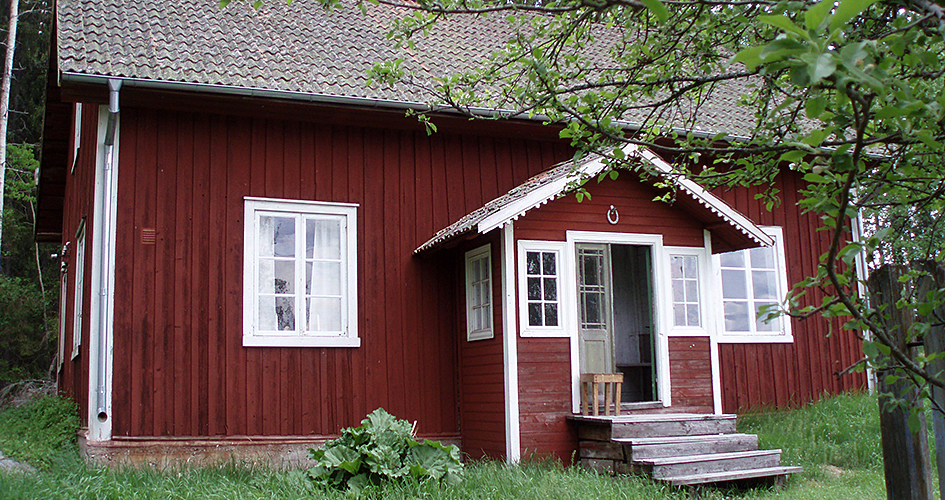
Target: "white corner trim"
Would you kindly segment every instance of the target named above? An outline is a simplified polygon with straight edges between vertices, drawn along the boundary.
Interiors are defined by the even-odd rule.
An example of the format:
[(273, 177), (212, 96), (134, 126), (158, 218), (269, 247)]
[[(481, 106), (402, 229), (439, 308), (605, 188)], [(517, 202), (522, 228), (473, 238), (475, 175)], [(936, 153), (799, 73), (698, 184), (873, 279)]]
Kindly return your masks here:
[[(716, 327), (718, 323), (712, 319), (717, 317), (719, 312), (714, 307), (714, 303), (708, 293), (702, 295), (708, 299), (705, 304), (704, 313), (706, 320), (705, 326), (709, 329), (710, 353), (710, 362), (712, 382), (713, 402), (714, 413), (718, 415), (722, 414), (722, 395), (719, 351)], [(707, 263), (711, 267), (712, 256), (711, 233), (709, 230), (704, 230), (704, 239), (705, 255), (709, 256)], [(714, 287), (716, 282), (713, 277), (711, 269), (707, 268), (704, 272), (706, 288)]]
[(517, 352), (515, 261), (514, 229), (512, 221), (502, 227), (500, 251), (502, 296), (503, 346), (505, 392), (506, 459), (508, 463), (518, 463), (521, 458), (521, 447)]

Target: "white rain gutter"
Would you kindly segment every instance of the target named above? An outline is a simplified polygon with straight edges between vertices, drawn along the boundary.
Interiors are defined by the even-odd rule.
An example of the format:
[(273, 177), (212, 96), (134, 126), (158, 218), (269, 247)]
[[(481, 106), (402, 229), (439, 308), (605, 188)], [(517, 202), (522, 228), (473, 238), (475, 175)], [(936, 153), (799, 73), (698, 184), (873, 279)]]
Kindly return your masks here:
[(98, 316), (100, 338), (97, 344), (97, 366), (96, 401), (96, 413), (100, 422), (104, 422), (109, 418), (106, 393), (107, 383), (107, 362), (108, 347), (112, 344), (108, 339), (112, 333), (109, 327), (108, 300), (109, 268), (112, 238), (111, 229), (112, 210), (111, 209), (113, 168), (115, 160), (115, 147), (114, 147), (119, 109), (119, 92), (123, 83), (121, 79), (109, 79), (107, 82), (109, 90), (109, 109), (104, 142), (105, 150), (102, 214), (96, 221), (100, 228), (102, 246), (100, 254), (99, 291), (100, 295)]
[[(451, 106), (441, 105), (432, 105), (420, 102), (353, 96), (344, 96), (320, 93), (254, 88), (221, 84), (195, 83), (127, 77), (118, 77), (70, 72), (60, 72), (60, 82), (100, 84), (118, 80), (125, 86), (176, 91), (203, 92), (235, 96), (279, 99), (324, 104), (355, 106), (364, 108), (442, 112), (463, 116)], [(537, 114), (532, 115), (511, 110), (504, 110), (480, 107), (465, 107), (466, 111), (478, 117), (516, 119), (543, 123), (552, 122), (551, 118), (545, 115)], [(669, 130), (683, 134), (691, 134), (698, 138), (714, 138), (717, 134), (705, 131), (696, 131), (673, 127)], [(625, 120), (615, 120), (614, 123), (627, 130), (640, 130), (641, 123)], [(723, 140), (735, 142), (750, 140), (744, 136), (726, 135)]]

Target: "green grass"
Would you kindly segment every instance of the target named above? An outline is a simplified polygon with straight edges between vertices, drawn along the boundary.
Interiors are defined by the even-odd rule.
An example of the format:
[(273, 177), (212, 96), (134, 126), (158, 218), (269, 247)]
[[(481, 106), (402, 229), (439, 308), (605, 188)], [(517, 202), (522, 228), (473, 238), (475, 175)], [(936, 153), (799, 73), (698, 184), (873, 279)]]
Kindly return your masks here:
[[(876, 400), (870, 396), (852, 395), (827, 400), (792, 412), (760, 413), (743, 417), (738, 430), (759, 433), (763, 447), (781, 447), (785, 452), (785, 462), (805, 466), (805, 473), (791, 479), (783, 490), (761, 487), (750, 489), (708, 489), (702, 497), (711, 500), (734, 499), (822, 500), (854, 498), (868, 500), (885, 498), (880, 456)], [(253, 469), (234, 465), (161, 471), (150, 469), (107, 469), (87, 466), (79, 459), (74, 445), (65, 452), (46, 446), (49, 457), (34, 463), (45, 467), (36, 474), (0, 473), (0, 498), (204, 499), (349, 498), (343, 492), (318, 489), (299, 471), (281, 472)], [(455, 487), (432, 483), (389, 484), (367, 491), (365, 497), (372, 499), (572, 499), (591, 500), (617, 499), (680, 500), (690, 498), (685, 490), (677, 490), (637, 477), (612, 478), (574, 467), (564, 467), (548, 462), (509, 466), (499, 462), (486, 461), (469, 464), (464, 483)], [(4, 412), (0, 412), (0, 435), (7, 433), (10, 420)], [(49, 431), (50, 436), (61, 435), (62, 431)], [(34, 451), (31, 456), (43, 455)]]
[(0, 413), (0, 450), (8, 457), (27, 462), (39, 468), (47, 468), (56, 456), (75, 454), (76, 434), (79, 424), (76, 408), (72, 402), (56, 396), (46, 395), (38, 398), (26, 404), (4, 408)]

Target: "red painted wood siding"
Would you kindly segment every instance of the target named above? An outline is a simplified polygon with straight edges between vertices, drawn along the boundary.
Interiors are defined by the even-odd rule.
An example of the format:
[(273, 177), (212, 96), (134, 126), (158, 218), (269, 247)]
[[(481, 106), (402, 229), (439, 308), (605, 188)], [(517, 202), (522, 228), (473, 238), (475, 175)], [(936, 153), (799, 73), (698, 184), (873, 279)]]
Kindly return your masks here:
[[(591, 199), (579, 203), (574, 195), (562, 197), (528, 213), (515, 223), (515, 235), (517, 239), (564, 241), (568, 230), (635, 233), (648, 234), (663, 234), (663, 245), (699, 247), (704, 247), (703, 225), (687, 215), (684, 211), (662, 202), (654, 202), (653, 198), (659, 194), (655, 189), (641, 183), (625, 173), (615, 181), (606, 180), (599, 184), (593, 179), (584, 186), (592, 195)], [(611, 225), (607, 220), (606, 214), (611, 204), (617, 208), (619, 215), (619, 224)]]
[[(477, 459), (485, 457), (502, 458), (506, 456), (505, 395), (502, 307), (502, 282), (500, 246), (497, 231), (486, 237), (478, 238), (454, 251), (457, 260), (456, 271), (457, 293), (456, 297), (458, 324), (457, 334), (459, 358), (460, 427), (462, 435), (462, 449), (470, 458)], [(492, 319), (494, 338), (467, 342), (465, 278), (465, 252), (479, 247), (485, 244), (491, 245)]]
[[(418, 433), (454, 437), (459, 434), (456, 317), (438, 312), (457, 310), (454, 276), (455, 261), (446, 251), (424, 259), (412, 257), (413, 249), (439, 230), (540, 170), (571, 155), (567, 148), (553, 143), (511, 138), (442, 134), (427, 137), (420, 129), (382, 130), (297, 121), (155, 110), (125, 105), (122, 110), (116, 284), (114, 430), (116, 436), (269, 435), (327, 435), (359, 422), (371, 410), (381, 406), (398, 416), (419, 422)], [(243, 196), (257, 196), (358, 203), (359, 322), (361, 348), (242, 348), (242, 305)], [(152, 227), (157, 236), (155, 245), (141, 244), (141, 232)]]
[[(823, 394), (833, 394), (867, 387), (864, 373), (852, 373), (841, 376), (835, 375), (862, 358), (861, 345), (852, 333), (842, 330), (840, 321), (828, 321), (818, 316), (803, 321), (792, 319), (793, 344), (719, 344), (723, 405), (724, 412), (735, 412), (746, 408), (772, 406), (777, 407), (795, 406), (819, 399)], [(782, 226), (784, 234), (788, 282), (793, 284), (815, 274), (820, 255), (826, 252), (829, 246), (829, 233), (816, 230), (821, 224), (815, 215), (803, 214), (796, 202), (800, 199), (796, 191), (805, 187), (800, 176), (785, 169), (776, 179), (774, 187), (780, 190), (781, 206), (769, 212), (765, 209), (763, 200), (754, 199), (758, 188), (715, 193), (760, 225)], [(801, 304), (821, 304), (822, 294), (816, 290), (809, 290)]]
[(672, 407), (681, 407), (681, 410), (699, 413), (712, 413), (714, 409), (712, 385), (711, 355), (709, 337), (668, 337)]
[[(98, 133), (99, 107), (93, 104), (87, 104), (82, 108), (80, 145), (74, 171), (71, 169), (73, 138), (70, 138), (65, 197), (63, 209), (63, 221), (62, 244), (70, 243), (66, 260), (68, 276), (66, 299), (66, 306), (63, 310), (65, 316), (59, 320), (64, 322), (64, 360), (58, 375), (58, 389), (77, 402), (83, 425), (87, 425), (88, 401), (89, 362), (87, 351), (89, 344), (89, 324), (92, 290), (91, 268), (94, 256), (92, 235), (93, 219), (94, 187)], [(76, 233), (83, 218), (86, 224), (83, 301), (83, 320), (79, 355), (72, 359), (75, 310), (75, 280), (78, 266)]]

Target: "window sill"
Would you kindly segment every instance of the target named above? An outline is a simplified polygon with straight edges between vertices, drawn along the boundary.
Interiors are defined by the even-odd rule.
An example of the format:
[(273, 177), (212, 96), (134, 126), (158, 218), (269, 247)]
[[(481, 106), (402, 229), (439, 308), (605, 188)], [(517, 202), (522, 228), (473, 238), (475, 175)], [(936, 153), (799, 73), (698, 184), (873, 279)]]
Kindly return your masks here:
[(353, 348), (360, 347), (361, 342), (359, 337), (324, 337), (308, 336), (304, 337), (296, 336), (255, 336), (243, 335), (243, 347), (351, 347)]
[(717, 337), (717, 343), (794, 343), (793, 335), (777, 334), (722, 334)]

